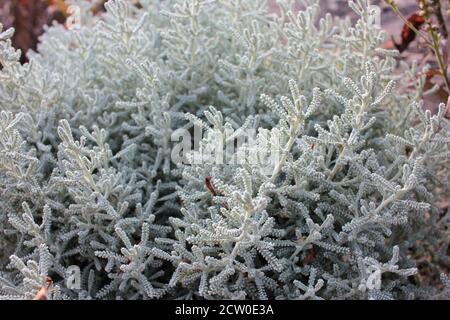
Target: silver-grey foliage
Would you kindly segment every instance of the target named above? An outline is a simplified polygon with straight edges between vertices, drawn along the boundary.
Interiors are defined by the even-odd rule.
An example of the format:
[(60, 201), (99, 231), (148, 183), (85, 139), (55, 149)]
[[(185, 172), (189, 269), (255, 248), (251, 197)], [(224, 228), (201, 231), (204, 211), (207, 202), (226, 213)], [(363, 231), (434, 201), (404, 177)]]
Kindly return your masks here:
[[(419, 285), (415, 259), (439, 246), (434, 262), (448, 265), (449, 213), (440, 211), (436, 204), (448, 194), (449, 148), (449, 121), (443, 117), (444, 104), (435, 115), (423, 110), (421, 100), (425, 79), (416, 69), (396, 60), (397, 52), (378, 48), (386, 35), (373, 24), (375, 14), (367, 0), (350, 1), (351, 8), (361, 17), (355, 25), (327, 15), (319, 20), (319, 1), (303, 0), (304, 10), (294, 15), (290, 0), (279, 0), (280, 15), (267, 13), (265, 0), (143, 0), (140, 9), (123, 0), (109, 0), (106, 5), (107, 13), (97, 18), (91, 15), (88, 1), (74, 1), (81, 9), (81, 27), (69, 31), (59, 24), (48, 28), (28, 65), (19, 64), (20, 52), (11, 47), (12, 30), (0, 30), (0, 289), (2, 299), (31, 299), (43, 288), (49, 287), (48, 299), (192, 299), (392, 299), (449, 298), (449, 277), (442, 274), (443, 291)], [(178, 128), (192, 129), (192, 124), (200, 124), (205, 132), (200, 148), (214, 148), (214, 137), (222, 137), (227, 129), (235, 140), (250, 128), (258, 133), (252, 143), (238, 144), (236, 154), (264, 151), (267, 141), (278, 141), (279, 159), (266, 163), (222, 164), (211, 161), (177, 164), (171, 163), (172, 135)], [(68, 287), (69, 269), (74, 265), (81, 268), (81, 288)], [(200, 156), (196, 150), (187, 157), (192, 160)]]

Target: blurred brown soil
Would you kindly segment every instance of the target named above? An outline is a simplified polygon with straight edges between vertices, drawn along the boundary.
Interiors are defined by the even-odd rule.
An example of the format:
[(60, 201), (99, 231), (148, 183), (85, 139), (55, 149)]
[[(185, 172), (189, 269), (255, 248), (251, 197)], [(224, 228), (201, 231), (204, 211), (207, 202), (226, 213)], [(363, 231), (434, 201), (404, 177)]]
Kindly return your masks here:
[[(0, 21), (4, 26), (5, 30), (10, 27), (15, 27), (15, 33), (12, 39), (14, 47), (21, 50), (25, 54), (30, 49), (35, 50), (38, 41), (38, 37), (44, 32), (44, 25), (50, 24), (54, 20), (60, 22), (64, 22), (65, 18), (64, 15), (57, 7), (49, 5), (48, 1), (36, 0), (2, 0), (0, 3)], [(22, 62), (26, 62), (26, 55), (22, 54)]]
[[(22, 50), (22, 55), (21, 60), (23, 63), (27, 61), (26, 53), (30, 50), (36, 50), (39, 37), (44, 31), (44, 26), (52, 24), (55, 20), (58, 23), (64, 23), (67, 16), (67, 1), (61, 0), (0, 0), (0, 23), (2, 23), (5, 29), (15, 27), (15, 33), (12, 39), (14, 47)], [(105, 1), (103, 0), (91, 0), (100, 8)]]

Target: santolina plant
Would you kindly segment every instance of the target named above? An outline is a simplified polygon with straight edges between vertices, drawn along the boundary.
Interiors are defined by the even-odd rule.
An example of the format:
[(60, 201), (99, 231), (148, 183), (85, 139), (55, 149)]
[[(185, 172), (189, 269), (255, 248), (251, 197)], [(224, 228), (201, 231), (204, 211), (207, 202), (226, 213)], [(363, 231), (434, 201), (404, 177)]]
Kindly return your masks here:
[(12, 29), (0, 31), (0, 292), (3, 299), (396, 299), (449, 298), (450, 283), (445, 273), (440, 274), (443, 285), (433, 286), (418, 275), (418, 265), (425, 255), (431, 263), (430, 279), (449, 266), (449, 213), (438, 204), (448, 199), (449, 121), (444, 118), (444, 103), (435, 115), (423, 108), (425, 73), (396, 59), (399, 52), (380, 48), (385, 36), (376, 23), (377, 10), (366, 0), (348, 2), (359, 18), (357, 24), (327, 16), (319, 18), (319, 1), (303, 1), (304, 10), (294, 15), (291, 0), (278, 0), (279, 14), (269, 14), (264, 0), (210, 0), (140, 1), (139, 7), (122, 0), (106, 2), (107, 14), (92, 16), (89, 1), (74, 1), (78, 17), (74, 29), (55, 24), (44, 32), (37, 53), (28, 52), (30, 63), (19, 64), (20, 52), (11, 47)]

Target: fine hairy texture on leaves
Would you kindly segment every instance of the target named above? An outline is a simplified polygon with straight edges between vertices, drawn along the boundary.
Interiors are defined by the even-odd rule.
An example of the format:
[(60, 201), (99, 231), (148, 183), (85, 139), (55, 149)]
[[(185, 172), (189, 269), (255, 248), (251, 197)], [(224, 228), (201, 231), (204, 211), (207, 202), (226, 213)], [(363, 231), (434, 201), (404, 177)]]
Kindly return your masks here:
[[(105, 4), (106, 14), (94, 16), (90, 1), (72, 1), (80, 10), (80, 26), (72, 29), (57, 24), (46, 29), (36, 52), (28, 52), (29, 64), (20, 64), (21, 52), (11, 46), (12, 29), (0, 31), (0, 299), (449, 299), (450, 290), (448, 276), (444, 271), (449, 269), (450, 213), (439, 204), (448, 199), (450, 121), (444, 117), (446, 104), (441, 104), (436, 115), (423, 109), (425, 73), (396, 60), (399, 51), (379, 48), (386, 36), (374, 23), (375, 13), (368, 0), (349, 1), (349, 5), (360, 17), (356, 24), (327, 15), (319, 19), (319, 0), (303, 0), (304, 10), (293, 14), (293, 0), (279, 0), (280, 14), (268, 14), (265, 0), (144, 0), (136, 7), (131, 1), (111, 0)], [(198, 127), (203, 134), (197, 146), (183, 155), (183, 161), (174, 161), (181, 130), (194, 134)], [(418, 275), (418, 261), (426, 255), (436, 267), (436, 278), (440, 278), (440, 285), (427, 285)], [(230, 142), (234, 149), (223, 153), (233, 161), (219, 161), (210, 151)], [(247, 155), (255, 156), (260, 161), (234, 161)], [(255, 133), (252, 139), (244, 139), (248, 130)], [(268, 151), (276, 151), (277, 157), (268, 156)]]

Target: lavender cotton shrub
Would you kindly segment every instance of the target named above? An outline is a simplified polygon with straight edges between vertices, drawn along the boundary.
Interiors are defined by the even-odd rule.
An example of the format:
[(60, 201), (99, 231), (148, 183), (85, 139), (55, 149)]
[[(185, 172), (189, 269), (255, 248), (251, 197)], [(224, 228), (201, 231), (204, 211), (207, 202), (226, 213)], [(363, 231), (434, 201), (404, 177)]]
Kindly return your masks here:
[(436, 115), (423, 110), (421, 98), (430, 92), (424, 91), (425, 75), (417, 77), (417, 67), (397, 61), (398, 52), (379, 48), (386, 35), (374, 23), (376, 12), (367, 0), (349, 1), (350, 7), (360, 16), (356, 24), (327, 15), (319, 19), (319, 1), (303, 0), (304, 10), (294, 15), (291, 0), (279, 0), (280, 14), (268, 14), (264, 0), (146, 0), (138, 7), (124, 0), (109, 0), (103, 16), (92, 16), (89, 1), (73, 1), (81, 19), (74, 29), (55, 24), (42, 35), (37, 52), (28, 52), (29, 63), (20, 65), (20, 53), (11, 46), (12, 29), (0, 31), (0, 295), (2, 299), (33, 299), (43, 287), (50, 299), (449, 299), (449, 277), (442, 273), (442, 289), (422, 284), (417, 277), (417, 258), (433, 248), (434, 261), (450, 266), (447, 252), (450, 242), (448, 214), (437, 207), (438, 200), (448, 195), (450, 124), (441, 105)]

